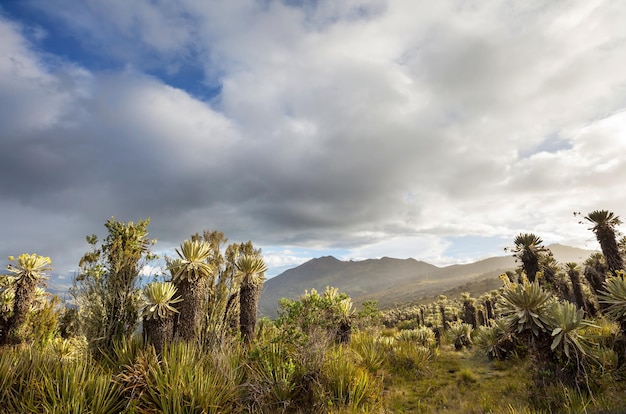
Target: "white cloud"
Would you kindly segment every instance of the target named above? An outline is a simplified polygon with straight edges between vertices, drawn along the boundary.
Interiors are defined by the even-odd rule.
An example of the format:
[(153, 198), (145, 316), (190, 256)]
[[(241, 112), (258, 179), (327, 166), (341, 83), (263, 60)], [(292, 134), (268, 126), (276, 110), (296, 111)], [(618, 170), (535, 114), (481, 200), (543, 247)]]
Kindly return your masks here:
[[(80, 56), (50, 58), (40, 43), (29, 43), (21, 25), (0, 19), (0, 98), (3, 105), (0, 128), (7, 151), (0, 157), (3, 173), (16, 178), (2, 185), (6, 210), (20, 219), (42, 211), (41, 226), (59, 231), (55, 216), (77, 217), (76, 223), (67, 222), (67, 236), (97, 231), (111, 214), (126, 221), (151, 216), (154, 235), (170, 247), (202, 228), (220, 229), (231, 239), (251, 240), (260, 245), (342, 250), (352, 257), (422, 257), (441, 262), (449, 259), (445, 251), (464, 237), (512, 238), (520, 231), (535, 231), (547, 241), (589, 240), (589, 233), (570, 213), (605, 208), (626, 215), (621, 188), (626, 172), (623, 159), (626, 103), (624, 5), (603, 1), (492, 3), (384, 1), (318, 2), (233, 2), (117, 2), (57, 0), (33, 4), (63, 23), (65, 32), (97, 56), (116, 62), (105, 71), (80, 60)], [(173, 74), (187, 66), (205, 68), (205, 78), (196, 82), (222, 86), (216, 96), (206, 102), (158, 77), (159, 72)], [(266, 257), (274, 267), (296, 264), (312, 255), (275, 250)]]

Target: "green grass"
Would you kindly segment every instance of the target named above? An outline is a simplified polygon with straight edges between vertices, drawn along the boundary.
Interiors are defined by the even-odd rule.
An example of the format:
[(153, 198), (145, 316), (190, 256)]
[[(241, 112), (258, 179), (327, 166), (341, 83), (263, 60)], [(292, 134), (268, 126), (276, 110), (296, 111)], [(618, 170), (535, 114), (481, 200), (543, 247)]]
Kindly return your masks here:
[(414, 378), (399, 376), (391, 376), (386, 383), (387, 398), (387, 408), (394, 413), (460, 413), (511, 412), (508, 407), (513, 407), (516, 412), (527, 408), (527, 404), (519, 404), (528, 400), (528, 391), (531, 381), (525, 361), (500, 362), (496, 365), (485, 358), (472, 351), (457, 352), (448, 347), (444, 347), (436, 358), (422, 374)]
[(435, 360), (431, 361), (426, 369), (413, 376), (390, 374), (385, 378), (385, 395), (384, 402), (387, 412), (398, 414), (409, 413), (502, 413), (510, 414), (523, 413), (621, 413), (626, 412), (623, 397), (626, 393), (626, 382), (610, 375), (605, 375), (601, 380), (601, 389), (596, 390), (592, 396), (584, 395), (558, 385), (542, 391), (542, 395), (539, 407), (531, 403), (536, 392), (532, 389), (531, 368), (527, 359), (521, 360), (490, 361), (475, 350), (454, 351), (450, 345), (444, 345)]

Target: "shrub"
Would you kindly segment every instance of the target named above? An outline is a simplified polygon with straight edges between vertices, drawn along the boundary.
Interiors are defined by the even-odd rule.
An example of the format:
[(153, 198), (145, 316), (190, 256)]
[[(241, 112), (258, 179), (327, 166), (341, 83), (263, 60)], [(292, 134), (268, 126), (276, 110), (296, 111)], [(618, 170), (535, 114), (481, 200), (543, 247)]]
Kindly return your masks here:
[(294, 403), (293, 399), (296, 395), (296, 366), (291, 358), (285, 345), (279, 342), (268, 342), (252, 350), (249, 355), (249, 364), (250, 376), (248, 380), (249, 407), (251, 411), (273, 413), (284, 412)]
[(504, 360), (515, 351), (515, 340), (508, 328), (507, 322), (503, 319), (498, 319), (496, 320), (491, 320), (491, 326), (485, 327), (480, 327), (475, 334), (475, 343), (478, 347), (480, 351), (487, 355), (491, 359)]
[(386, 360), (387, 351), (389, 348), (385, 343), (374, 337), (365, 333), (359, 333), (353, 337), (350, 347), (354, 354), (357, 362), (371, 373), (375, 373), (382, 367)]
[(227, 361), (222, 360), (223, 356), (216, 352), (215, 354), (201, 352), (194, 344), (177, 343), (165, 348), (163, 353), (161, 363), (153, 363), (147, 364), (146, 383), (146, 389), (141, 399), (141, 412), (158, 412), (167, 414), (184, 413), (225, 413), (234, 412), (238, 393), (237, 375)]
[(418, 374), (424, 370), (429, 362), (435, 356), (431, 349), (405, 341), (398, 341), (392, 346), (390, 358), (392, 369), (396, 372), (402, 374)]
[(370, 412), (377, 412), (381, 405), (381, 401), (382, 385), (364, 369), (355, 364), (345, 347), (337, 347), (333, 350), (331, 350), (327, 361), (324, 366), (322, 379), (325, 390), (328, 396), (328, 401), (332, 406), (341, 408), (344, 407), (349, 408), (353, 412), (361, 411)]
[(454, 323), (449, 323), (449, 328), (446, 333), (450, 341), (454, 344), (455, 350), (460, 350), (464, 347), (471, 347), (472, 341), (471, 335), (473, 330), (472, 325), (465, 323), (459, 322)]
[(435, 346), (435, 335), (433, 331), (429, 328), (425, 327), (418, 327), (420, 328), (409, 330), (403, 330), (399, 332), (395, 337), (399, 340), (412, 342), (421, 346), (429, 348)]
[(6, 412), (33, 413), (37, 412), (58, 413), (108, 413), (121, 412), (125, 405), (121, 388), (112, 381), (111, 374), (95, 365), (90, 357), (85, 354), (72, 359), (61, 359), (47, 349), (32, 347), (24, 350), (5, 349), (0, 354), (0, 399)]

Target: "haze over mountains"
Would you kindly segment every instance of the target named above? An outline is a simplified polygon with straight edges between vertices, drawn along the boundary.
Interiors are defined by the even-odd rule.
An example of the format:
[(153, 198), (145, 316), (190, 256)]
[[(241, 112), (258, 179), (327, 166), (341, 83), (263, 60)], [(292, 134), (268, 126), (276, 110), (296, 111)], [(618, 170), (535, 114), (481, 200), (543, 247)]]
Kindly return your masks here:
[[(260, 299), (259, 310), (262, 315), (274, 317), (280, 298), (297, 298), (307, 290), (316, 289), (321, 292), (328, 286), (336, 287), (350, 296), (356, 304), (368, 300), (377, 300), (381, 309), (387, 307), (409, 303), (420, 299), (434, 296), (468, 283), (482, 281), (487, 290), (499, 286), (498, 276), (504, 272), (518, 267), (511, 255), (494, 257), (467, 264), (462, 264), (440, 267), (413, 259), (396, 259), (387, 257), (357, 261), (341, 261), (331, 256), (316, 258), (266, 281)], [(554, 244), (548, 246), (558, 263), (576, 262), (581, 263), (595, 251)]]

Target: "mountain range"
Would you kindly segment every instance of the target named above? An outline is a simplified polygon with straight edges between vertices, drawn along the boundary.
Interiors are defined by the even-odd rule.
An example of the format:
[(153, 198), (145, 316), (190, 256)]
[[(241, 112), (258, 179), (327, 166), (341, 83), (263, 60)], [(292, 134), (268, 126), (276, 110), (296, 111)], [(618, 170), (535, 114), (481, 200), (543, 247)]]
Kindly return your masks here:
[[(513, 256), (497, 256), (466, 264), (459, 264), (441, 267), (413, 259), (396, 259), (387, 257), (357, 261), (341, 261), (330, 255), (313, 259), (287, 271), (266, 281), (260, 298), (259, 307), (260, 315), (274, 317), (277, 313), (279, 299), (283, 298), (296, 299), (307, 290), (315, 289), (321, 292), (328, 286), (337, 287), (340, 291), (348, 294), (356, 304), (369, 300), (377, 300), (380, 309), (412, 303), (442, 294), (469, 291), (474, 297), (484, 292), (501, 286), (498, 276), (508, 270), (513, 270), (517, 265)], [(557, 244), (547, 246), (559, 263), (576, 262), (581, 263), (595, 251)]]

